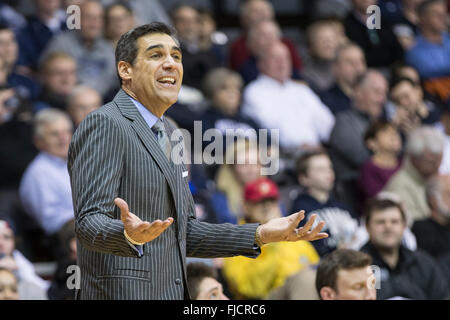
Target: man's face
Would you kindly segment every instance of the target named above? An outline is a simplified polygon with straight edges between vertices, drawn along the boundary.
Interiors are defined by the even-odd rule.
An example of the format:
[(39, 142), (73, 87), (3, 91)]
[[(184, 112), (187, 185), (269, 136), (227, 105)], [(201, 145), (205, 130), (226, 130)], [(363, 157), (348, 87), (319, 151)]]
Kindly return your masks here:
[(56, 58), (49, 64), (44, 72), (43, 77), (43, 81), (46, 88), (47, 88), (52, 92), (61, 95), (68, 95), (71, 93), (77, 82), (77, 70), (76, 63), (73, 59), (65, 58)]
[(223, 292), (223, 288), (221, 284), (213, 278), (209, 277), (205, 277), (201, 282), (199, 286), (199, 292), (197, 297), (196, 300), (229, 300), (229, 299)]
[(327, 61), (331, 61), (335, 58), (336, 49), (339, 44), (339, 36), (335, 30), (332, 25), (324, 25), (317, 29), (317, 30), (314, 34), (313, 40), (311, 45), (311, 49), (314, 54), (315, 55), (320, 58)]
[(412, 164), (424, 179), (426, 179), (436, 174), (437, 174), (442, 161), (443, 153), (441, 152), (434, 152), (430, 150), (426, 149), (421, 155), (417, 156), (411, 156), (410, 158)]
[(286, 46), (281, 43), (276, 43), (269, 47), (261, 59), (260, 64), (260, 68), (262, 73), (280, 82), (284, 82), (291, 78), (292, 70), (292, 66), (289, 52)]
[(18, 55), (18, 45), (13, 31), (7, 29), (0, 31), (0, 56), (5, 62), (7, 67), (10, 68), (14, 65), (17, 59)]
[(44, 151), (52, 155), (63, 159), (67, 159), (69, 146), (72, 135), (72, 126), (71, 122), (67, 118), (60, 117), (52, 123), (49, 123), (43, 126), (42, 134), (36, 138), (36, 144), (39, 150)]
[(342, 82), (349, 86), (353, 86), (355, 83), (355, 79), (360, 75), (364, 73), (367, 69), (364, 53), (358, 48), (353, 46), (346, 49), (340, 53), (339, 59), (334, 65), (334, 71), (335, 75), (339, 82)]
[(302, 185), (309, 189), (316, 189), (327, 192), (331, 191), (334, 185), (335, 179), (335, 174), (333, 169), (332, 164), (328, 156), (324, 155), (319, 155), (310, 158), (308, 162), (308, 171), (306, 176), (300, 176), (299, 180)]
[(68, 111), (72, 119), (77, 127), (81, 122), (90, 112), (94, 111), (100, 107), (102, 102), (100, 95), (96, 91), (85, 90), (77, 96), (71, 99)]
[(197, 41), (199, 34), (200, 30), (200, 26), (198, 12), (194, 9), (188, 6), (186, 6), (178, 9), (174, 16), (174, 26), (177, 31), (178, 35), (182, 40), (187, 41)]
[(255, 202), (251, 202), (247, 201), (244, 206), (245, 214), (245, 218), (248, 223), (260, 223), (262, 224), (267, 222), (272, 219), (280, 218), (282, 215), (278, 201), (275, 199), (266, 199), (261, 201)]
[(1, 227), (0, 230), (0, 254), (3, 254), (7, 256), (11, 256), (13, 251), (14, 251), (15, 245), (14, 235), (12, 229), (5, 227)]
[(19, 299), (18, 292), (17, 281), (13, 274), (11, 272), (3, 270), (0, 270), (0, 300), (17, 300)]
[(80, 21), (81, 27), (81, 32), (82, 36), (85, 40), (92, 41), (94, 40), (102, 35), (104, 22), (103, 17), (104, 11), (103, 13), (103, 8), (100, 3), (92, 2), (88, 2), (83, 4), (81, 8), (81, 17)]
[(123, 34), (133, 28), (134, 23), (134, 19), (132, 14), (123, 7), (118, 5), (110, 9), (108, 13), (108, 24), (105, 26), (107, 30), (108, 35), (114, 39), (118, 39)]
[(182, 53), (172, 37), (166, 34), (161, 34), (151, 34), (140, 37), (137, 41), (138, 52), (134, 65), (131, 66), (131, 89), (136, 95), (140, 101), (147, 101), (156, 108), (163, 108), (164, 111), (171, 105), (177, 101), (179, 91), (181, 86), (183, 76)]
[(337, 288), (337, 292), (335, 292), (335, 300), (376, 300), (376, 293), (375, 284), (370, 282), (374, 279), (372, 272), (369, 272), (371, 267), (365, 267), (361, 268), (346, 270), (339, 270), (338, 273), (336, 283)]
[(372, 212), (370, 220), (366, 226), (370, 237), (370, 241), (374, 246), (383, 250), (392, 250), (396, 249), (400, 246), (405, 228), (405, 221), (403, 221), (400, 210), (396, 207), (392, 207), (381, 210)]
[(370, 73), (365, 80), (366, 84), (361, 84), (355, 91), (355, 105), (363, 111), (367, 113), (370, 117), (376, 119), (381, 115), (384, 103), (386, 101), (387, 91), (387, 82), (381, 74), (375, 73)]
[(447, 10), (446, 6), (444, 2), (436, 2), (436, 3), (429, 5), (425, 12), (420, 18), (420, 22), (422, 26), (437, 33), (441, 33), (447, 30)]
[(265, 52), (272, 45), (277, 42), (280, 38), (280, 33), (278, 28), (276, 24), (272, 21), (265, 21), (256, 25), (254, 32), (252, 37), (248, 39), (249, 43), (248, 44), (250, 50), (252, 54), (256, 55), (261, 52)]
[(273, 12), (272, 8), (269, 3), (265, 1), (261, 1), (257, 0), (258, 1), (250, 1), (247, 5), (247, 10), (243, 15), (241, 19), (242, 26), (247, 29), (251, 25), (257, 22), (267, 20), (271, 20), (273, 17)]

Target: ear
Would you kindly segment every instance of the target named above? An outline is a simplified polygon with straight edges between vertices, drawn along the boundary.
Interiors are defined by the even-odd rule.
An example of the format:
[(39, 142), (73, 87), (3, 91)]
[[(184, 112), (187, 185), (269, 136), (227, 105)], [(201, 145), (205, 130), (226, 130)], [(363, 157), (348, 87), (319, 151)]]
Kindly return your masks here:
[(367, 139), (367, 145), (368, 149), (374, 152), (376, 151), (376, 144), (373, 139), (369, 139), (368, 141)]
[(119, 75), (123, 82), (124, 81), (131, 80), (132, 76), (132, 69), (131, 65), (127, 62), (123, 61), (119, 61), (117, 67)]
[(334, 290), (330, 287), (325, 286), (320, 289), (320, 296), (322, 300), (335, 300), (336, 298), (336, 294)]
[(298, 182), (301, 186), (306, 187), (308, 186), (308, 180), (309, 180), (307, 176), (300, 174), (299, 174), (297, 178)]

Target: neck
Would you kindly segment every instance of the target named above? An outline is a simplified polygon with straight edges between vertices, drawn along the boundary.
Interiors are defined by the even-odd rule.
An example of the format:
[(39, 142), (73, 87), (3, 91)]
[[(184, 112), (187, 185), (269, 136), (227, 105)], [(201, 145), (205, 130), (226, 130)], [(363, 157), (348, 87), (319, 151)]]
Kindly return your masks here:
[(396, 167), (398, 163), (398, 160), (396, 154), (395, 154), (388, 152), (381, 151), (373, 155), (372, 159), (374, 163), (378, 166), (382, 168), (391, 169)]
[(439, 224), (443, 226), (445, 226), (449, 225), (449, 219), (445, 217), (441, 214), (435, 209), (432, 209), (431, 211), (431, 215), (432, 219), (436, 221)]
[(397, 247), (395, 248), (382, 248), (384, 249), (378, 248), (378, 252), (380, 256), (383, 260), (391, 269), (395, 269), (397, 265), (399, 258), (399, 248)]
[(329, 198), (329, 192), (313, 188), (308, 188), (308, 194), (319, 202), (323, 204), (327, 202)]
[(432, 43), (442, 43), (442, 34), (441, 32), (437, 32), (433, 30), (425, 28), (424, 27), (421, 31), (424, 38), (428, 41)]
[(154, 115), (160, 118), (162, 117), (167, 108), (160, 108), (154, 106), (156, 105), (152, 103), (146, 99), (141, 98), (136, 95), (130, 88), (124, 85), (122, 85), (122, 89), (131, 97), (135, 100), (139, 102)]
[(337, 80), (337, 83), (339, 87), (344, 93), (347, 97), (352, 97), (353, 95), (353, 91), (352, 87), (343, 81), (339, 80)]

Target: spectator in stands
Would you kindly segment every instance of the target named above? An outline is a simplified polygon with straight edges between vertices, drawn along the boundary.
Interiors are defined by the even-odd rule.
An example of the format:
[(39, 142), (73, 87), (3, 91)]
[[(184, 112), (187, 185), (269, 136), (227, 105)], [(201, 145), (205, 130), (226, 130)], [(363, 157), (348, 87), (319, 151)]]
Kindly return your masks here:
[(321, 260), (318, 267), (316, 277), (316, 288), (321, 300), (375, 300), (377, 295), (374, 275), (370, 272), (371, 270), (372, 258), (367, 254), (357, 251), (349, 249), (339, 249), (332, 252)]
[[(272, 20), (262, 20), (262, 21), (253, 23), (249, 28), (247, 35), (247, 48), (249, 49), (250, 55), (247, 60), (243, 62), (237, 70), (243, 77), (245, 84), (247, 84), (257, 78), (261, 71), (258, 65), (258, 61), (261, 57), (261, 53), (265, 51), (276, 42), (281, 40), (281, 32), (280, 28), (276, 22)], [(301, 79), (299, 71), (293, 66), (291, 78)], [(291, 66), (294, 60), (291, 55)]]
[(413, 225), (412, 230), (416, 237), (418, 246), (421, 249), (425, 251), (439, 261), (446, 255), (450, 253), (450, 175), (441, 175), (432, 178), (427, 184), (426, 189), (427, 198), (430, 209), (430, 217), (422, 220), (417, 220)]
[(428, 126), (424, 126), (413, 131), (410, 135), (405, 148), (405, 159), (401, 168), (391, 178), (383, 190), (395, 193), (400, 196), (405, 207), (407, 215), (407, 223), (410, 227), (415, 221), (429, 217), (430, 211), (426, 199), (425, 185), (428, 179), (437, 174), (442, 160), (444, 143), (444, 138), (442, 134), (434, 128)]
[(423, 80), (425, 80), (424, 87), (428, 92), (437, 96), (445, 103), (450, 97), (450, 36), (447, 31), (448, 27), (446, 2), (442, 0), (424, 0), (418, 7), (418, 11), (420, 22), (420, 33), (416, 38), (416, 43), (407, 53), (405, 58), (406, 62), (416, 68)]
[(387, 299), (397, 297), (409, 299), (443, 299), (448, 296), (449, 291), (445, 281), (446, 279), (441, 270), (433, 259), (427, 254), (419, 250), (411, 251), (402, 245), (401, 242), (406, 225), (406, 215), (401, 206), (390, 200), (380, 200), (374, 199), (369, 202), (365, 215), (366, 221), (366, 227), (369, 234), (369, 242), (360, 250), (369, 254), (373, 260), (373, 264), (380, 268), (380, 288), (377, 294), (377, 299)]
[[(235, 299), (262, 299), (273, 289), (284, 284), (287, 277), (303, 269), (311, 264), (316, 264), (319, 259), (318, 255), (311, 243), (304, 241), (297, 242), (283, 242), (264, 245), (261, 249), (261, 255), (256, 259), (252, 259), (242, 256), (224, 259), (223, 274)], [(244, 207), (244, 223), (265, 223), (271, 219), (281, 217), (281, 211), (278, 201), (279, 197), (279, 193), (277, 185), (267, 178), (261, 178), (246, 184), (244, 191), (245, 202)]]
[(127, 4), (123, 3), (114, 3), (105, 8), (105, 37), (111, 44), (115, 48), (119, 39), (120, 39), (121, 35), (125, 33), (131, 29), (135, 27), (135, 18), (131, 9)]
[[(210, 71), (205, 78), (204, 83), (204, 91), (210, 102), (210, 106), (206, 110), (201, 116), (203, 133), (207, 130), (212, 128), (217, 129), (225, 138), (227, 134), (226, 129), (239, 129), (245, 130), (254, 129), (255, 131), (259, 129), (258, 125), (249, 117), (242, 114), (240, 109), (241, 101), (241, 93), (243, 85), (243, 81), (239, 74), (231, 70), (224, 68), (218, 68)], [(233, 130), (232, 134), (236, 136), (236, 132)], [(251, 138), (257, 138), (256, 135)], [(224, 139), (224, 146), (226, 145)]]
[(409, 78), (402, 77), (400, 78), (392, 79), (390, 87), (390, 99), (393, 103), (393, 108), (387, 116), (391, 122), (397, 126), (402, 134), (406, 137), (415, 129), (419, 127), (423, 124), (434, 124), (439, 121), (441, 111), (433, 102), (424, 99), (422, 87)]
[(72, 136), (72, 124), (70, 119), (66, 113), (57, 109), (48, 108), (43, 110), (36, 114), (35, 119), (34, 137), (35, 143), (40, 152), (38, 155), (28, 167), (23, 176), (20, 187), (20, 196), (23, 204), (29, 215), (34, 218), (47, 235), (54, 235), (66, 222), (74, 217), (70, 180), (67, 168), (67, 160), (69, 143)]
[(29, 73), (37, 69), (39, 58), (49, 41), (56, 35), (62, 31), (67, 29), (66, 22), (66, 14), (61, 8), (61, 0), (34, 0), (36, 12), (34, 14), (27, 18), (27, 24), (18, 32), (19, 54), (18, 65), (23, 68), (27, 68)]
[(199, 25), (199, 45), (201, 50), (206, 51), (212, 51), (216, 56), (221, 66), (226, 64), (226, 56), (225, 47), (228, 42), (228, 38), (225, 33), (216, 30), (216, 22), (211, 12), (205, 9), (198, 9)]
[(226, 223), (224, 222), (236, 223), (243, 218), (243, 202), (244, 186), (248, 183), (255, 180), (261, 176), (261, 165), (259, 159), (258, 149), (254, 140), (249, 140), (240, 138), (235, 142), (226, 146), (226, 152), (224, 162), (218, 170), (215, 179), (217, 191), (212, 196), (211, 203), (217, 213), (218, 223)]
[[(335, 199), (331, 194), (334, 186), (335, 176), (331, 161), (328, 155), (324, 150), (320, 149), (304, 153), (297, 161), (297, 175), (298, 181), (304, 188), (304, 193), (300, 194), (295, 200), (291, 211), (294, 212), (302, 210), (306, 210), (305, 219), (309, 219), (310, 216), (314, 214), (322, 221), (326, 223), (324, 229), (329, 234), (329, 238), (318, 240), (312, 243), (321, 257), (322, 257), (338, 248), (343, 248), (348, 246), (352, 241), (358, 226), (358, 221), (353, 211), (343, 204)], [(301, 222), (299, 226), (305, 225)]]
[(184, 70), (183, 85), (193, 87), (199, 90), (202, 90), (202, 81), (207, 72), (214, 68), (221, 66), (221, 61), (218, 60), (216, 55), (212, 48), (204, 50), (200, 47), (200, 33), (199, 12), (193, 7), (186, 4), (182, 4), (175, 7), (172, 12), (172, 16), (173, 24), (177, 32), (178, 37), (183, 53), (183, 66)]
[(95, 89), (104, 96), (111, 90), (118, 86), (118, 80), (116, 74), (116, 70), (114, 50), (110, 44), (102, 37), (104, 22), (103, 17), (104, 11), (102, 6), (98, 1), (87, 0), (82, 3), (80, 9), (81, 13), (80, 22), (81, 20), (80, 30), (69, 30), (56, 36), (50, 41), (41, 58), (43, 60), (51, 53), (57, 51), (61, 51), (73, 56), (77, 63), (78, 78), (80, 82)]
[[(162, 5), (159, 0), (125, 0), (120, 2), (125, 2), (131, 9), (136, 19), (136, 26), (140, 25), (158, 21), (170, 25), (171, 22), (168, 13), (166, 12), (165, 5)], [(100, 0), (104, 7), (107, 7), (119, 1), (115, 0)]]
[(6, 72), (7, 78), (0, 85), (3, 87), (7, 87), (14, 88), (17, 96), (23, 100), (35, 100), (39, 93), (39, 88), (37, 84), (28, 77), (20, 74), (17, 71), (16, 63), (18, 59), (18, 45), (14, 31), (4, 25), (0, 25), (0, 57), (3, 61), (2, 65)]
[(222, 284), (217, 281), (218, 276), (217, 274), (217, 270), (210, 266), (206, 264), (199, 262), (192, 262), (187, 265), (187, 285), (190, 293), (193, 300), (229, 300), (227, 296), (223, 293), (223, 289)]
[(367, 23), (370, 15), (366, 11), (370, 5), (376, 5), (377, 0), (352, 0), (353, 8), (352, 12), (347, 16), (344, 22), (346, 33), (349, 39), (360, 45), (364, 52), (367, 60), (367, 66), (377, 68), (388, 67), (393, 63), (403, 58), (403, 49), (393, 32), (389, 24), (381, 14), (380, 18), (382, 28), (368, 28)]
[(302, 72), (303, 77), (315, 91), (323, 91), (329, 89), (335, 81), (332, 71), (333, 62), (336, 56), (336, 51), (339, 46), (345, 43), (346, 39), (345, 34), (340, 34), (340, 29), (335, 25), (338, 23), (332, 23), (327, 20), (320, 20), (309, 25), (306, 31), (306, 37), (309, 55), (309, 60), (306, 62)]
[(39, 73), (42, 85), (42, 89), (37, 102), (34, 103), (33, 111), (37, 112), (45, 108), (56, 108), (64, 111), (67, 107), (68, 97), (77, 83), (77, 64), (73, 57), (67, 53), (54, 51), (54, 52), (49, 54), (41, 63)]
[(320, 96), (325, 105), (330, 109), (332, 113), (336, 115), (337, 113), (351, 109), (351, 100), (353, 96), (357, 78), (367, 70), (364, 53), (358, 45), (354, 43), (349, 42), (342, 45), (337, 48), (332, 68), (333, 75), (335, 79), (335, 83), (327, 90), (321, 92)]
[(393, 124), (382, 119), (371, 124), (364, 135), (364, 141), (366, 146), (371, 152), (371, 157), (363, 163), (359, 173), (358, 186), (361, 191), (363, 203), (377, 195), (384, 187), (394, 173), (398, 171), (401, 165), (401, 160), (399, 156), (402, 148), (400, 135), (397, 129)]
[(19, 298), (17, 280), (13, 273), (7, 269), (5, 269), (0, 267), (0, 300), (19, 300)]
[[(247, 39), (249, 30), (252, 25), (258, 22), (274, 19), (274, 12), (272, 4), (266, 0), (248, 0), (243, 3), (240, 8), (240, 19), (242, 30), (241, 36), (232, 43), (229, 54), (230, 62), (230, 67), (235, 70), (239, 70), (243, 63), (247, 61), (251, 54), (247, 44), (248, 43)], [(294, 70), (301, 71), (302, 62), (293, 42), (286, 38), (282, 38), (281, 41), (288, 47), (292, 63)]]
[(370, 69), (368, 72), (358, 77), (355, 82), (354, 93), (352, 101), (352, 108), (346, 111), (339, 113), (336, 118), (336, 123), (330, 136), (330, 154), (337, 176), (337, 182), (338, 194), (341, 200), (345, 202), (355, 210), (358, 206), (358, 197), (356, 185), (360, 167), (370, 158), (370, 154), (364, 143), (364, 135), (371, 122), (375, 121), (381, 117), (383, 110), (383, 106), (386, 99), (387, 87), (387, 82), (381, 73)]
[[(324, 142), (328, 141), (329, 135), (334, 124), (334, 117), (327, 107), (322, 103), (320, 99), (307, 85), (295, 82), (290, 79), (292, 72), (292, 67), (287, 47), (282, 42), (277, 42), (264, 51), (260, 53), (259, 67), (261, 72), (257, 79), (249, 84), (244, 91), (243, 108), (243, 113), (253, 119), (263, 128), (280, 130), (280, 146), (287, 151), (297, 151), (305, 148), (317, 146)], [(278, 109), (273, 106), (280, 106)]]
[(20, 298), (25, 300), (30, 299), (43, 300), (47, 299), (46, 291), (49, 286), (49, 282), (40, 278), (36, 273), (33, 265), (22, 253), (15, 248), (15, 234), (9, 223), (3, 220), (0, 220), (0, 268), (8, 270), (14, 274), (18, 282), (18, 290)]
[(445, 138), (443, 156), (440, 168), (439, 167), (439, 172), (442, 174), (450, 174), (450, 103), (446, 105), (445, 104), (442, 111), (441, 118), (441, 122), (443, 129), (443, 133)]
[(100, 94), (95, 90), (91, 88), (86, 86), (81, 85), (74, 88), (68, 98), (67, 111), (73, 122), (75, 129), (79, 125), (84, 118), (91, 112), (99, 108), (102, 104), (102, 100)]
[(318, 295), (315, 287), (316, 273), (316, 265), (311, 265), (292, 275), (286, 278), (284, 285), (276, 288), (271, 291), (265, 299), (272, 300), (319, 300), (319, 295)]

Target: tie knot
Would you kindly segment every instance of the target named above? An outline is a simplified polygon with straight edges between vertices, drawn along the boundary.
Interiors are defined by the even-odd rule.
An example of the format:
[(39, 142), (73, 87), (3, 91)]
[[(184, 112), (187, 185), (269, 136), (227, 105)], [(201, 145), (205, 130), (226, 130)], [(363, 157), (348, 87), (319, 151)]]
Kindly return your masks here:
[(153, 130), (157, 133), (161, 132), (165, 132), (165, 128), (164, 124), (161, 119), (158, 119), (157, 121), (152, 128), (152, 130)]

